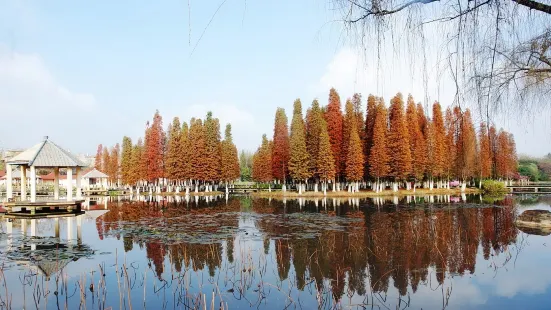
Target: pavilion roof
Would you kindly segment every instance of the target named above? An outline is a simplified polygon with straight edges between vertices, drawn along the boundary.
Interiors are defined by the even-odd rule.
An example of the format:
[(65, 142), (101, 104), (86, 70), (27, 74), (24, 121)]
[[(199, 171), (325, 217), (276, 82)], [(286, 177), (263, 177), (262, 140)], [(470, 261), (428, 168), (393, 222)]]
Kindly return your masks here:
[(106, 174), (94, 168), (94, 169), (91, 170), (83, 174), (83, 178), (106, 178), (110, 177)]
[(39, 143), (17, 155), (7, 161), (8, 164), (25, 165), (39, 167), (83, 167), (87, 166), (83, 163), (74, 155), (60, 147), (45, 136), (45, 140)]

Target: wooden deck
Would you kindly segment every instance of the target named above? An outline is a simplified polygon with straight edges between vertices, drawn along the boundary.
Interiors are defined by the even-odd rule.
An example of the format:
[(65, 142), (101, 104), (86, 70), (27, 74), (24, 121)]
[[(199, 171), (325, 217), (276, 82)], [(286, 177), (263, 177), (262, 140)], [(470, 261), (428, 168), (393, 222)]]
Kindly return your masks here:
[(56, 215), (81, 212), (81, 206), (84, 200), (75, 200), (71, 201), (61, 200), (47, 200), (45, 201), (38, 201), (34, 202), (26, 201), (12, 201), (3, 203), (3, 207), (6, 211), (4, 216), (14, 215), (23, 216), (27, 215), (32, 216), (38, 215), (43, 216), (52, 215)]

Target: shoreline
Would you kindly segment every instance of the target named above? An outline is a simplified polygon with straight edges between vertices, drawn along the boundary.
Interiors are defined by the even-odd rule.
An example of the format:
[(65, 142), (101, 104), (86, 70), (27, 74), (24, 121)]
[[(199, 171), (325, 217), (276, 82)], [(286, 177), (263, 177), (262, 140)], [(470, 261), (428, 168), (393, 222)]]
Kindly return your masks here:
[(261, 191), (263, 192), (254, 192), (250, 194), (252, 197), (259, 198), (322, 198), (326, 197), (345, 198), (366, 198), (375, 197), (410, 196), (433, 195), (464, 194), (479, 194), (483, 192), (477, 188), (467, 188), (463, 193), (460, 188), (456, 189), (435, 189), (431, 190), (425, 189), (418, 189), (414, 192), (411, 190), (399, 190), (395, 192), (391, 190), (385, 190), (381, 192), (376, 192), (368, 190), (360, 191), (356, 193), (350, 193), (346, 191), (334, 192), (330, 191), (329, 190), (325, 196), (321, 191), (316, 192), (312, 191), (307, 192), (300, 195), (294, 191), (292, 192), (288, 191), (284, 193), (280, 190), (269, 192)]

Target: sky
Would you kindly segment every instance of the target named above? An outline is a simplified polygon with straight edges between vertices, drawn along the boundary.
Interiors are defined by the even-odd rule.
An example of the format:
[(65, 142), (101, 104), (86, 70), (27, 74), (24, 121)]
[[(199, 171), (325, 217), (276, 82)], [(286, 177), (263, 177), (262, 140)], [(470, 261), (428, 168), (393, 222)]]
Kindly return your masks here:
[[(208, 110), (220, 119), (222, 126), (231, 123), (235, 143), (239, 149), (254, 151), (260, 143), (262, 134), (272, 135), (276, 107), (285, 107), (290, 120), (294, 99), (301, 98), (304, 111), (316, 97), (326, 105), (330, 87), (336, 87), (343, 102), (355, 92), (382, 95), (387, 102), (398, 92), (412, 94), (417, 101), (424, 100), (427, 93), (430, 102), (438, 100), (445, 106), (453, 101), (453, 86), (448, 78), (431, 79), (426, 90), (422, 86), (419, 74), (407, 64), (408, 57), (401, 57), (395, 47), (386, 45), (383, 53), (391, 56), (377, 68), (375, 49), (368, 42), (363, 50), (359, 50), (352, 44), (335, 11), (323, 0), (282, 0), (278, 1), (232, 0), (95, 1), (91, 2), (62, 0), (43, 1), (17, 0), (0, 0), (0, 117), (0, 149), (27, 148), (40, 141), (44, 135), (72, 152), (94, 154), (99, 143), (110, 146), (122, 141), (122, 136), (130, 136), (134, 141), (143, 135), (146, 123), (158, 108), (166, 127), (176, 115), (185, 122), (192, 117), (204, 118)], [(541, 156), (551, 152), (551, 112), (543, 111), (521, 119), (515, 115), (498, 115), (495, 124), (515, 134), (518, 153)]]

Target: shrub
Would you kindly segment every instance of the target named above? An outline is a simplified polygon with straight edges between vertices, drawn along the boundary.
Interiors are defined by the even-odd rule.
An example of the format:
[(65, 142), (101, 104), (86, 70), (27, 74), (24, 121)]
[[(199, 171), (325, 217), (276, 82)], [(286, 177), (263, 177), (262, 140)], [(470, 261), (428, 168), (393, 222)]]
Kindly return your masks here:
[(501, 194), (509, 192), (505, 186), (504, 182), (500, 181), (490, 180), (484, 180), (482, 183), (482, 188), (485, 194)]

